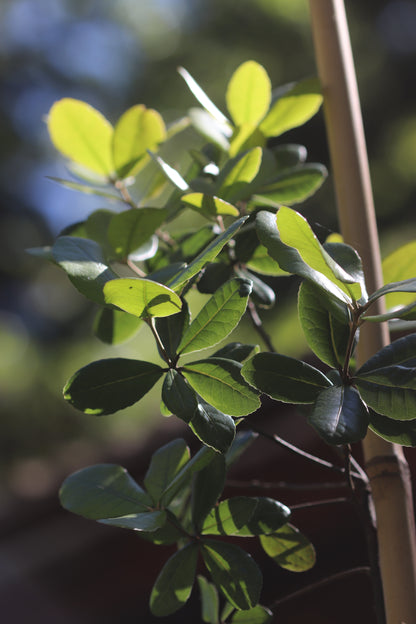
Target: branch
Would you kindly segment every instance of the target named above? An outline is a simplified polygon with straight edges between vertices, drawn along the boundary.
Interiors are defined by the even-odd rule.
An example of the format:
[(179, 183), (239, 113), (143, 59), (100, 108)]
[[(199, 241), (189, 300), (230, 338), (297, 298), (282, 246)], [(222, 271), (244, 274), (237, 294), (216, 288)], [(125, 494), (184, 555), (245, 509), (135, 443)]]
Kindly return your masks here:
[(249, 300), (247, 308), (247, 312), (250, 318), (255, 329), (260, 336), (264, 342), (268, 350), (272, 352), (276, 353), (276, 349), (274, 348), (273, 344), (269, 335), (264, 328), (263, 324), (258, 314), (255, 304), (250, 300)]

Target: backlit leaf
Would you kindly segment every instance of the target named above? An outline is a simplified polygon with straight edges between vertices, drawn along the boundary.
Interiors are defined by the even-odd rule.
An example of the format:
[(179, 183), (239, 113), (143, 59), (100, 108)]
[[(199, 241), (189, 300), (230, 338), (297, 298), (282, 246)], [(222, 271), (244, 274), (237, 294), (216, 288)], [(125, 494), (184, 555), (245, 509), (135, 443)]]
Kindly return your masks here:
[(118, 258), (124, 259), (144, 244), (154, 233), (166, 218), (167, 214), (166, 210), (154, 208), (137, 208), (122, 212), (113, 216), (109, 224), (108, 233), (108, 239)]
[(224, 215), (239, 216), (239, 210), (231, 204), (217, 197), (201, 193), (189, 193), (181, 197), (181, 201), (186, 205), (201, 213), (208, 218), (212, 218), (218, 215)]
[(257, 605), (251, 609), (244, 611), (236, 611), (233, 615), (231, 619), (231, 624), (267, 624), (271, 622), (273, 617), (273, 613), (267, 608), (261, 605)]
[(206, 578), (198, 574), (197, 578), (199, 586), (202, 603), (201, 614), (203, 622), (210, 624), (219, 624), (218, 614), (219, 608), (219, 601), (217, 589), (213, 584), (208, 582)]
[(128, 313), (141, 318), (169, 316), (178, 312), (181, 308), (182, 304), (181, 300), (175, 292), (169, 288), (152, 280), (137, 278), (122, 278), (107, 282), (104, 287), (105, 303), (114, 305)]
[(286, 169), (280, 172), (273, 182), (261, 188), (256, 195), (265, 196), (266, 202), (271, 201), (277, 204), (285, 204), (290, 205), (304, 201), (318, 190), (327, 176), (327, 170), (323, 165), (310, 163)]
[(370, 419), (369, 428), (375, 433), (384, 439), (394, 443), (409, 447), (416, 447), (416, 419), (409, 421), (394, 420), (392, 419), (377, 413), (370, 409), (369, 411)]
[(94, 321), (93, 329), (96, 336), (103, 342), (109, 344), (119, 344), (127, 340), (137, 333), (143, 323), (141, 319), (137, 317), (120, 310), (105, 308), (99, 310)]
[(164, 493), (175, 477), (190, 459), (190, 455), (188, 447), (183, 439), (178, 438), (159, 448), (153, 455), (144, 479), (144, 484), (148, 492), (155, 504), (159, 503)]
[(183, 606), (188, 600), (192, 590), (195, 576), (198, 551), (198, 547), (194, 542), (187, 545), (169, 558), (159, 575), (152, 589), (150, 600), (150, 608), (152, 613), (159, 617), (167, 616), (175, 612)]
[(239, 126), (247, 123), (252, 124), (256, 124), (260, 122), (266, 114), (269, 108), (271, 99), (271, 85), (270, 80), (266, 71), (263, 67), (254, 61), (247, 61), (238, 67), (232, 76), (227, 88), (226, 97), (227, 107), (236, 126)]
[[(416, 241), (413, 241), (400, 247), (384, 259), (382, 264), (384, 281), (386, 283), (392, 283), (414, 278), (416, 273)], [(412, 293), (398, 292), (386, 293), (385, 301), (387, 310), (401, 306), (408, 305), (414, 301), (415, 297)], [(411, 317), (412, 319), (416, 318), (414, 312)]]
[(255, 147), (245, 153), (241, 154), (229, 161), (222, 171), (222, 173), (218, 180), (221, 185), (218, 194), (221, 198), (230, 202), (234, 202), (244, 197), (247, 192), (248, 185), (256, 176), (259, 171), (262, 159), (262, 149), (259, 147)]
[(210, 513), (205, 520), (202, 530), (203, 534), (246, 536), (253, 536), (273, 533), (279, 528), (285, 524), (290, 516), (290, 509), (281, 503), (272, 499), (263, 497), (246, 497), (240, 496), (221, 501)]
[(276, 531), (274, 535), (260, 536), (260, 543), (267, 554), (281, 567), (294, 572), (303, 572), (308, 570), (314, 566), (316, 560), (315, 549), (306, 536), (301, 533), (298, 529), (290, 524), (287, 524)]

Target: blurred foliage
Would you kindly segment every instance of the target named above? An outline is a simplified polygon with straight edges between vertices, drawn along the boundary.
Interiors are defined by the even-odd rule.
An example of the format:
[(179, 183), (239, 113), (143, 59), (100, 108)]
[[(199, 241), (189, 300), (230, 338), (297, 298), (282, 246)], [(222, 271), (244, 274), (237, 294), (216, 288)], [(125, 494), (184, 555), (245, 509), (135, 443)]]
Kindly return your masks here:
[[(237, 65), (251, 57), (266, 67), (274, 87), (315, 74), (307, 0), (104, 0), (3, 0), (0, 6), (0, 199), (1, 203), (0, 252), (1, 295), (0, 334), (2, 345), (0, 365), (1, 412), (0, 429), (0, 467), (9, 467), (20, 458), (55, 453), (57, 445), (86, 436), (107, 439), (117, 434), (130, 436), (141, 420), (149, 422), (151, 407), (139, 418), (131, 411), (97, 421), (79, 414), (63, 403), (60, 389), (71, 371), (94, 357), (106, 356), (105, 348), (89, 335), (94, 311), (70, 286), (65, 276), (24, 253), (25, 248), (48, 244), (57, 231), (103, 205), (102, 200), (59, 187), (45, 176), (66, 177), (65, 167), (51, 147), (43, 118), (55, 100), (65, 96), (85, 99), (113, 121), (128, 107), (141, 102), (160, 111), (167, 122), (173, 121), (195, 102), (176, 70), (182, 65), (194, 76), (220, 108), (224, 109), (224, 86)], [(383, 247), (387, 250), (415, 236), (414, 203), (416, 196), (416, 84), (414, 80), (416, 11), (415, 3), (401, 0), (369, 3), (352, 0), (347, 5)], [(307, 126), (283, 135), (285, 140), (307, 145), (310, 160), (329, 164), (322, 113)], [(306, 205), (309, 217), (322, 225), (324, 234), (337, 226), (330, 179)], [(283, 289), (275, 312), (264, 317), (282, 351), (296, 356), (303, 347), (304, 341), (290, 342), (287, 325), (279, 325), (280, 317), (288, 318)], [(136, 354), (146, 348), (145, 331), (126, 347)]]

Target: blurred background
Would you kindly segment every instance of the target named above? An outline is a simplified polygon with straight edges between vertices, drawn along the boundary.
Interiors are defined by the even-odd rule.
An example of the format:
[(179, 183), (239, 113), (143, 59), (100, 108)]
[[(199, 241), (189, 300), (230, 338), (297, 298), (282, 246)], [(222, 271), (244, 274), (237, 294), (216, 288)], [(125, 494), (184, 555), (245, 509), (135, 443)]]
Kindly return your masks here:
[[(76, 519), (70, 525), (58, 508), (56, 492), (62, 479), (74, 469), (96, 462), (114, 460), (134, 465), (137, 473), (146, 465), (151, 449), (172, 435), (185, 435), (179, 424), (162, 419), (153, 395), (138, 407), (98, 420), (78, 412), (63, 402), (61, 388), (71, 373), (95, 358), (114, 356), (115, 353), (137, 356), (147, 350), (147, 338), (142, 335), (114, 351), (90, 335), (94, 310), (74, 289), (61, 271), (25, 253), (25, 248), (48, 245), (62, 228), (105, 206), (102, 200), (66, 189), (48, 179), (48, 176), (67, 177), (66, 165), (51, 146), (44, 121), (52, 104), (64, 96), (85, 99), (114, 123), (124, 110), (138, 102), (159, 110), (168, 123), (181, 115), (195, 102), (176, 70), (184, 65), (225, 113), (224, 87), (240, 62), (253, 59), (266, 66), (274, 87), (315, 74), (307, 0), (0, 0), (0, 610), (5, 616), (4, 623), (101, 622), (153, 621), (148, 613), (139, 618), (139, 602), (148, 598), (132, 598), (123, 616), (119, 602), (127, 599), (118, 586), (117, 616), (100, 607), (100, 583), (87, 592), (80, 559), (66, 577), (60, 564), (73, 552), (84, 552), (115, 531)], [(374, 187), (375, 200), (384, 254), (416, 236), (416, 2), (405, 0), (369, 2), (350, 0), (347, 5)], [(304, 127), (283, 136), (284, 142), (299, 142), (307, 147), (310, 160), (329, 165), (322, 113)], [(301, 207), (315, 222), (336, 230), (335, 205), (330, 178), (314, 197)], [(299, 333), (288, 341), (285, 322), (278, 309), (266, 318), (283, 352), (300, 356), (305, 346)], [(111, 568), (112, 547), (85, 572), (85, 578), (102, 572), (105, 560), (109, 564), (107, 583), (109, 588), (118, 571)], [(132, 538), (143, 567), (143, 556), (153, 557), (153, 551), (129, 535), (121, 538), (130, 554)], [(137, 559), (122, 560), (133, 575)]]

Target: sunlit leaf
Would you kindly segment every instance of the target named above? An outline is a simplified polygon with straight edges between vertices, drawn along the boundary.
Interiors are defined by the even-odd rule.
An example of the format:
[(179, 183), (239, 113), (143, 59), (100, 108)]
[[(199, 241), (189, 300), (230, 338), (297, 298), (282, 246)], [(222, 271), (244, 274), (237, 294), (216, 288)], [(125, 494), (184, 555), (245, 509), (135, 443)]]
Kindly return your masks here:
[(221, 185), (218, 194), (221, 198), (231, 202), (236, 201), (244, 196), (247, 191), (247, 186), (256, 176), (260, 168), (262, 157), (262, 148), (256, 147), (247, 152), (239, 155), (229, 161), (222, 171), (221, 175), (218, 180)]
[(180, 471), (190, 459), (190, 455), (188, 447), (183, 439), (178, 438), (159, 448), (153, 455), (144, 479), (144, 484), (148, 492), (155, 504), (159, 503), (163, 495), (168, 487)]
[(321, 390), (332, 385), (329, 379), (317, 369), (302, 361), (281, 354), (264, 352), (255, 355), (243, 365), (242, 374), (247, 381), (259, 390), (275, 399), (285, 402), (294, 403), (313, 403)]
[[(219, 122), (229, 125), (229, 121), (210, 99), (199, 85), (186, 69), (179, 67), (178, 70), (179, 73), (185, 81), (191, 91), (198, 101), (209, 114), (215, 119)], [(231, 135), (231, 129), (230, 132)]]
[(235, 545), (213, 540), (204, 539), (202, 543), (202, 553), (204, 561), (214, 583), (232, 605), (238, 609), (246, 610), (255, 606), (258, 602), (262, 585), (262, 576), (258, 567), (249, 554)]
[(166, 218), (167, 214), (166, 210), (154, 208), (137, 208), (122, 212), (113, 216), (109, 224), (108, 231), (108, 239), (118, 258), (125, 258), (135, 251), (149, 239)]
[(329, 444), (341, 445), (356, 442), (364, 438), (366, 434), (369, 420), (368, 411), (357, 390), (351, 386), (334, 386), (322, 390), (318, 396), (308, 420), (322, 438)]
[(120, 118), (115, 126), (114, 131), (112, 146), (114, 165), (118, 177), (124, 178), (130, 175), (134, 175), (141, 166), (141, 161), (147, 154), (147, 149), (154, 150), (158, 144), (164, 141), (166, 137), (166, 129), (162, 118), (158, 112), (152, 109), (147, 109), (144, 105), (140, 104), (128, 109)]
[(267, 608), (261, 605), (257, 605), (249, 610), (241, 611), (236, 611), (233, 615), (231, 619), (231, 624), (267, 624), (271, 622), (273, 617), (273, 613)]
[(246, 262), (246, 266), (257, 273), (274, 276), (287, 276), (291, 274), (281, 268), (277, 261), (272, 258), (269, 254), (266, 247), (262, 245), (259, 245), (254, 252), (250, 259)]
[(246, 383), (241, 375), (241, 364), (230, 360), (219, 358), (210, 358), (187, 364), (183, 367), (183, 374), (190, 384), (206, 401), (217, 409), (232, 416), (242, 416), (253, 412), (261, 405), (257, 392)]
[(181, 308), (182, 304), (181, 300), (175, 292), (169, 288), (152, 280), (136, 278), (123, 278), (107, 282), (104, 287), (105, 303), (114, 305), (130, 314), (141, 318), (152, 317), (162, 317), (177, 313)]
[(202, 534), (245, 536), (253, 536), (273, 533), (287, 522), (290, 516), (290, 509), (281, 503), (269, 498), (240, 496), (221, 501), (209, 514), (206, 518), (202, 528)]
[(323, 100), (318, 80), (313, 78), (302, 81), (298, 83), (274, 103), (267, 115), (260, 125), (260, 130), (268, 137), (275, 137), (291, 129), (303, 124), (316, 114), (320, 107)]
[(65, 509), (90, 519), (97, 519), (112, 518), (130, 514), (147, 512), (151, 507), (152, 502), (149, 496), (133, 479), (123, 467), (112, 464), (100, 464), (85, 468), (74, 473), (65, 480), (60, 490), (60, 502)]
[[(384, 259), (382, 264), (384, 281), (386, 283), (392, 283), (414, 278), (416, 274), (416, 241), (413, 241), (400, 247)], [(385, 297), (385, 301), (387, 310), (401, 306), (406, 306), (415, 301), (415, 297), (412, 293), (398, 292), (388, 292)], [(416, 315), (413, 311), (411, 318), (415, 319)]]
[(201, 615), (203, 622), (209, 624), (219, 624), (218, 614), (219, 608), (219, 601), (217, 589), (213, 584), (208, 582), (206, 578), (198, 574), (197, 578), (199, 586), (202, 604)]
[(98, 111), (85, 102), (70, 98), (65, 98), (56, 102), (49, 111), (48, 120), (48, 128), (51, 139), (55, 147), (65, 156), (79, 164), (101, 175), (108, 177), (113, 173), (113, 167), (111, 149), (111, 145), (113, 134), (113, 128), (106, 118)]
[(100, 523), (117, 527), (129, 529), (141, 532), (153, 532), (163, 527), (166, 523), (166, 512), (162, 510), (156, 510), (133, 514), (130, 514), (119, 517), (107, 519), (101, 519)]
[(298, 529), (290, 524), (287, 524), (276, 531), (274, 535), (260, 537), (260, 543), (267, 554), (281, 567), (294, 572), (303, 572), (308, 570), (314, 566), (316, 560), (315, 549), (306, 536), (301, 533)]
[(246, 123), (252, 124), (256, 124), (260, 122), (266, 114), (269, 108), (271, 99), (271, 85), (270, 80), (266, 71), (263, 67), (254, 61), (247, 61), (238, 67), (232, 76), (227, 88), (226, 97), (227, 107), (236, 126), (239, 126)]
[(142, 325), (142, 320), (137, 317), (120, 310), (106, 308), (102, 308), (98, 312), (93, 325), (93, 330), (95, 334), (102, 342), (115, 345), (126, 341), (136, 334)]
[(77, 371), (66, 384), (63, 391), (65, 399), (76, 408), (88, 414), (99, 415), (110, 414), (129, 406), (140, 400), (153, 386), (163, 374), (163, 369), (155, 364), (143, 361), (120, 358), (110, 358), (91, 363)]
[(285, 204), (290, 205), (301, 202), (315, 193), (323, 183), (327, 176), (327, 170), (323, 165), (311, 163), (308, 163), (285, 169), (279, 173), (273, 182), (259, 189), (256, 195), (265, 196), (266, 203), (271, 201), (277, 204)]
[(186, 205), (192, 208), (209, 218), (212, 218), (218, 215), (224, 215), (239, 216), (239, 210), (231, 204), (217, 197), (201, 193), (189, 193), (181, 197), (181, 201)]
[(183, 606), (187, 601), (191, 593), (195, 577), (198, 550), (198, 546), (194, 543), (187, 545), (169, 558), (159, 575), (152, 589), (150, 600), (150, 608), (152, 613), (159, 617), (167, 616), (175, 612)]

